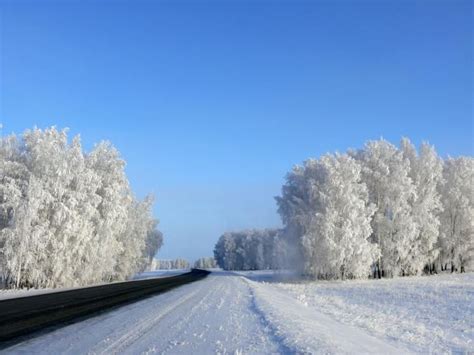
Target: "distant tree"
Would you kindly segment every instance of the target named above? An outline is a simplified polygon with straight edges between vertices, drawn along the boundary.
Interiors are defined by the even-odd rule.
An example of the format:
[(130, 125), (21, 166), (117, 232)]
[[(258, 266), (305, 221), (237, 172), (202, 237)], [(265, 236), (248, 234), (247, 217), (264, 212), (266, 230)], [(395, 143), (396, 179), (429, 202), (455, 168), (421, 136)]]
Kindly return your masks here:
[(149, 266), (149, 270), (153, 271), (156, 270), (162, 270), (183, 269), (189, 269), (190, 265), (188, 261), (184, 259), (180, 258), (178, 258), (173, 260), (169, 259), (153, 259)]
[(190, 267), (190, 265), (188, 261), (184, 259), (180, 258), (177, 258), (174, 262), (173, 269), (189, 269)]
[(196, 260), (194, 264), (194, 268), (203, 269), (207, 269), (216, 268), (217, 266), (215, 259), (212, 257), (204, 257), (197, 260)]
[(274, 229), (266, 229), (264, 230), (249, 230), (237, 232), (229, 232), (222, 235), (216, 244), (214, 251), (214, 257), (218, 265), (225, 270), (254, 270), (269, 269), (273, 268), (275, 264), (274, 255), (275, 238), (280, 230)]

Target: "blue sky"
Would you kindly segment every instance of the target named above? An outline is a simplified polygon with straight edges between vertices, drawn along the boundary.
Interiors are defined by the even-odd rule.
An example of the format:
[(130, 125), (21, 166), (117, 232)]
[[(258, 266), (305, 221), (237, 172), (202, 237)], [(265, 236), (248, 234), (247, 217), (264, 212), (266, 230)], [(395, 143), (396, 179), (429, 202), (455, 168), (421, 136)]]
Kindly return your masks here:
[(165, 245), (158, 256), (165, 258), (182, 256), (191, 259), (212, 254), (214, 243), (224, 231), (244, 228), (280, 226), (273, 197), (279, 193), (286, 172), (306, 158), (362, 145), (367, 140), (383, 137), (395, 143), (404, 135), (418, 144), (425, 139), (434, 144), (442, 156), (473, 155), (473, 10), (471, 1), (269, 1), (144, 1), (16, 1), (0, 0), (0, 114), (5, 134), (37, 126), (69, 127), (72, 134), (80, 134), (87, 150), (100, 140), (110, 140), (123, 154), (132, 186), (140, 197), (152, 191), (157, 197), (155, 212), (165, 236)]

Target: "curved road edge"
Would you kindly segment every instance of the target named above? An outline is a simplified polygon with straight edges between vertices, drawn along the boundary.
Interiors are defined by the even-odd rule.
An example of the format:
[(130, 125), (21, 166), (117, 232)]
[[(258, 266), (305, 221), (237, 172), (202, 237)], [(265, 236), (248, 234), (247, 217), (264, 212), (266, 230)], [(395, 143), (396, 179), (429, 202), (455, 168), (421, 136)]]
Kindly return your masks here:
[(72, 323), (94, 315), (95, 313), (117, 307), (168, 291), (179, 286), (200, 280), (206, 277), (210, 272), (206, 270), (192, 269), (190, 272), (170, 277), (130, 281), (57, 292), (16, 298), (0, 301), (0, 349), (4, 349), (23, 339), (19, 338), (49, 327)]

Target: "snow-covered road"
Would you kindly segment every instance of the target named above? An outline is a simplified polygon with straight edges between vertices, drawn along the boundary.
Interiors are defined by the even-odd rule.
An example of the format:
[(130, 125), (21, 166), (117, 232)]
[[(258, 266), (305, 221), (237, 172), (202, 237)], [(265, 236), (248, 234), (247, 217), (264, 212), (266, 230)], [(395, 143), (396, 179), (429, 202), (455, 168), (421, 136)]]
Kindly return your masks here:
[[(217, 271), (205, 279), (89, 319), (51, 332), (14, 346), (7, 352), (56, 354), (99, 353), (107, 354), (118, 353), (139, 354), (143, 353), (196, 354), (230, 353), (235, 354), (300, 353), (374, 353), (395, 354), (415, 352), (423, 352), (423, 348), (410, 346), (410, 342), (389, 334), (375, 333), (363, 326), (340, 319), (321, 309), (321, 305), (306, 301), (313, 290), (309, 288), (314, 286), (318, 290), (325, 289), (312, 282), (303, 290), (304, 285), (272, 284), (253, 281), (241, 275)], [(464, 350), (472, 349), (469, 340), (473, 333), (466, 335)], [(345, 293), (348, 287), (359, 286), (350, 282), (342, 285)], [(380, 327), (385, 326), (379, 314)], [(426, 348), (431, 352), (436, 352), (436, 348)], [(469, 330), (470, 325), (465, 323), (465, 329)], [(355, 314), (357, 319), (363, 316)]]
[(117, 353), (180, 353), (191, 354), (214, 353), (284, 353), (287, 349), (283, 348), (255, 308), (249, 287), (240, 276), (234, 276), (224, 273), (214, 273), (205, 280), (184, 286), (171, 291), (60, 329), (20, 344), (8, 350), (14, 352), (34, 352), (48, 354), (69, 353), (102, 353), (106, 354)]

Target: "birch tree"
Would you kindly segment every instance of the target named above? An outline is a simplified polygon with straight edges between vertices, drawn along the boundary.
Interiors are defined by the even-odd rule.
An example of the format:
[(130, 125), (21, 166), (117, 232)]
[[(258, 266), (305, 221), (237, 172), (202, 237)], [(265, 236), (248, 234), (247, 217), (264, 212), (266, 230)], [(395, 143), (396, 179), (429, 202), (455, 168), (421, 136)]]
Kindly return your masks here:
[(410, 260), (409, 261), (411, 274), (420, 274), (425, 266), (429, 272), (434, 272), (434, 262), (439, 253), (438, 241), (440, 225), (439, 214), (442, 209), (438, 187), (442, 182), (442, 161), (438, 156), (434, 148), (427, 143), (422, 143), (419, 154), (413, 144), (407, 138), (403, 138), (401, 143), (401, 147), (404, 157), (409, 160), (410, 166), (409, 175), (415, 187), (415, 197), (411, 202), (413, 220), (416, 225), (416, 231), (417, 235), (413, 243), (409, 247)]
[(444, 182), (440, 187), (443, 211), (440, 215), (441, 224), (440, 233), (440, 243), (442, 250), (440, 258), (443, 269), (448, 269), (448, 263), (452, 272), (456, 270), (463, 272), (474, 263), (474, 159), (470, 157), (462, 157), (458, 158), (448, 158), (444, 163), (443, 172)]
[(124, 171), (125, 164), (117, 150), (107, 143), (100, 143), (90, 154), (84, 153), (78, 136), (68, 142), (67, 130), (59, 131), (53, 128), (43, 130), (37, 129), (25, 131), (20, 138), (10, 136), (0, 139), (0, 275), (5, 286), (28, 287), (53, 287), (76, 286), (114, 280), (122, 280), (146, 267), (162, 243), (162, 235), (156, 229), (157, 222), (151, 214), (152, 200), (139, 201), (134, 198)]
[(369, 141), (361, 151), (351, 154), (362, 163), (362, 179), (367, 186), (369, 193), (369, 202), (376, 206), (376, 211), (372, 220), (372, 226), (373, 232), (372, 241), (380, 246), (381, 256), (375, 265), (375, 277), (406, 275), (412, 273), (410, 247), (415, 241), (418, 234), (411, 207), (416, 197), (416, 190), (412, 180), (409, 176), (410, 169), (409, 160), (405, 158), (400, 150), (385, 140)]

